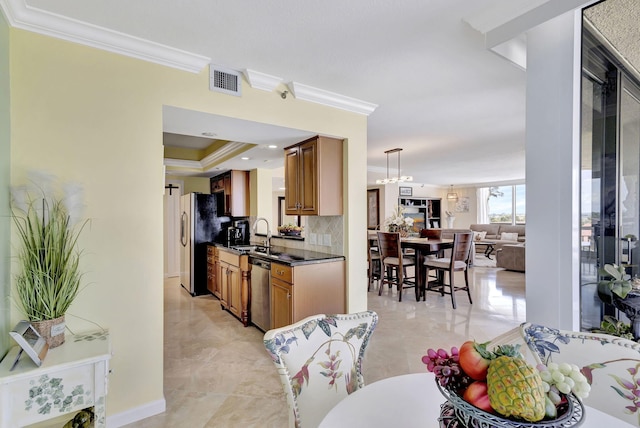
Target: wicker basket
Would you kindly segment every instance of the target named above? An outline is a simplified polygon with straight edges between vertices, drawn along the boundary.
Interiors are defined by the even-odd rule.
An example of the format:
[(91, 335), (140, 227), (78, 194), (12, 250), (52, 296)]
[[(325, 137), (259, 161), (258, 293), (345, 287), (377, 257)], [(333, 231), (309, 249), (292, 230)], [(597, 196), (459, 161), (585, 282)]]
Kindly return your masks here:
[(62, 345), (65, 340), (65, 317), (63, 314), (62, 316), (51, 320), (33, 321), (31, 323), (35, 329), (47, 342), (50, 349)]

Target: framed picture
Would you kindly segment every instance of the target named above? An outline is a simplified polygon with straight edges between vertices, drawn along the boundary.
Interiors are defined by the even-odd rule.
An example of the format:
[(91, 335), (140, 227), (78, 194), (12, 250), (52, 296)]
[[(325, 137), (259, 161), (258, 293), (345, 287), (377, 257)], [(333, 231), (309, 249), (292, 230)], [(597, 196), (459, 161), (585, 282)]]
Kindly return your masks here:
[(47, 354), (49, 347), (46, 342), (28, 321), (23, 320), (18, 323), (10, 333), (11, 336), (21, 348), (12, 366), (11, 371), (16, 366), (23, 352), (26, 352), (34, 363), (39, 367)]
[(377, 229), (380, 221), (379, 218), (379, 189), (367, 189), (367, 229)]
[(412, 196), (412, 187), (399, 187), (399, 195), (402, 196)]
[(456, 212), (465, 213), (469, 212), (469, 197), (460, 197), (457, 202), (456, 202), (454, 211)]

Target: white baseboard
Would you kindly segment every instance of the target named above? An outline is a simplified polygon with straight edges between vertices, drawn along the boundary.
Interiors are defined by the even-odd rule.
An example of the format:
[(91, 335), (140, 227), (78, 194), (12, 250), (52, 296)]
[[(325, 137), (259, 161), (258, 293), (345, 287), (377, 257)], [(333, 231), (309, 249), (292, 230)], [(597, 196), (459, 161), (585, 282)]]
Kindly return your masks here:
[(106, 426), (110, 428), (118, 428), (141, 420), (161, 413), (165, 412), (166, 408), (166, 402), (164, 398), (163, 399), (148, 403), (142, 406), (137, 407), (115, 415), (108, 416), (106, 422)]

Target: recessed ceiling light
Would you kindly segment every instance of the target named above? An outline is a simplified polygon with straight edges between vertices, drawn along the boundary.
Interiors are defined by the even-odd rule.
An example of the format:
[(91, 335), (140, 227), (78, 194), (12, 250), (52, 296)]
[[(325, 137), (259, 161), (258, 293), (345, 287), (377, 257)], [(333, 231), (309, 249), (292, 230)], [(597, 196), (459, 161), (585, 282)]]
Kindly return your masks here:
[(216, 136), (216, 133), (210, 132), (202, 132), (201, 136), (202, 135), (208, 137), (212, 137)]
[(274, 149), (278, 147), (277, 145), (272, 145), (274, 144), (270, 145), (269, 144), (268, 148)]
[(248, 160), (251, 158), (247, 157), (241, 157), (242, 160)]

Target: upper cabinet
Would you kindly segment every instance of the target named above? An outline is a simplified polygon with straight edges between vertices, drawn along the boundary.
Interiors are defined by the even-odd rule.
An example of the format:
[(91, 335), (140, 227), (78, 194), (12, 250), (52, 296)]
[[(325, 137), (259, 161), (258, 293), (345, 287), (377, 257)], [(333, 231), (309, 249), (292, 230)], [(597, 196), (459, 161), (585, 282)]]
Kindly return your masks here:
[(284, 149), (285, 153), (285, 207), (286, 215), (343, 215), (343, 140), (327, 137), (317, 136)]
[(232, 170), (210, 179), (211, 193), (223, 196), (223, 215), (237, 217), (249, 216), (249, 171)]

